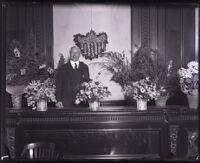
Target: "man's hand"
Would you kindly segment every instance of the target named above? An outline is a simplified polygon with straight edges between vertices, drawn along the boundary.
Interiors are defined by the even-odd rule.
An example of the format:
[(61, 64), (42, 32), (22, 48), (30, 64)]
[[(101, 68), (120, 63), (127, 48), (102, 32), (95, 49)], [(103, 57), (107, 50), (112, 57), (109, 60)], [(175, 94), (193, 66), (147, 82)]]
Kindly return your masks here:
[(56, 105), (57, 108), (63, 108), (64, 107), (62, 102), (57, 102)]

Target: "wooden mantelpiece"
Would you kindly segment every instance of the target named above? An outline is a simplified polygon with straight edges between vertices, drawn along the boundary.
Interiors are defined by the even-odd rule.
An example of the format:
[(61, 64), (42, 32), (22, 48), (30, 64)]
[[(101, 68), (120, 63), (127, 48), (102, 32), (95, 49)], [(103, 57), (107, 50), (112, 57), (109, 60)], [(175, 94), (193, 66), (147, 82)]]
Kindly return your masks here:
[(24, 145), (34, 141), (50, 141), (55, 143), (58, 151), (62, 154), (62, 159), (68, 160), (69, 159), (136, 159), (141, 158), (152, 159), (168, 159), (172, 158), (177, 159), (181, 158), (185, 159), (197, 155), (196, 147), (197, 147), (197, 137), (195, 137), (198, 130), (198, 114), (196, 110), (181, 106), (169, 106), (161, 108), (150, 106), (147, 111), (137, 111), (135, 106), (102, 106), (99, 111), (91, 111), (87, 108), (66, 108), (62, 109), (50, 108), (45, 112), (33, 111), (27, 108), (23, 108), (19, 110), (11, 109), (7, 111), (6, 125), (7, 141), (8, 146), (12, 159), (19, 159), (20, 154)]

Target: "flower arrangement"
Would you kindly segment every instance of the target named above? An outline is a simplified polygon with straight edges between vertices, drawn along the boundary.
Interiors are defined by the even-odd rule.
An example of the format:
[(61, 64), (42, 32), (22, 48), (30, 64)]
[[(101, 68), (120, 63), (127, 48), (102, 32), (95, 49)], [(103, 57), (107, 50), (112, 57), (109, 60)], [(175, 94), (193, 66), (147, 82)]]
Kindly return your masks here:
[(130, 97), (135, 100), (139, 100), (140, 99), (149, 101), (151, 99), (155, 99), (160, 96), (160, 92), (156, 90), (156, 85), (155, 83), (151, 81), (149, 77), (144, 78), (146, 79), (142, 79), (140, 80), (135, 82), (131, 82), (127, 83), (124, 87), (124, 91), (127, 96)]
[(28, 106), (32, 106), (33, 111), (35, 108), (36, 110), (36, 102), (37, 102), (43, 99), (44, 100), (49, 101), (47, 102), (53, 101), (51, 102), (56, 102), (55, 92), (56, 88), (56, 86), (52, 83), (52, 79), (49, 78), (42, 82), (39, 80), (34, 80), (30, 82), (24, 90), (25, 96), (27, 98)]
[(198, 92), (199, 84), (199, 78), (198, 73), (199, 75), (198, 62), (196, 61), (192, 61), (187, 64), (187, 68), (185, 68), (181, 67), (178, 71), (178, 74), (180, 78), (179, 83), (180, 81), (181, 90), (186, 94), (193, 95), (197, 93)]
[(91, 102), (98, 101), (104, 98), (109, 96), (110, 94), (111, 96), (111, 92), (108, 89), (108, 87), (104, 86), (98, 81), (90, 80), (92, 81), (82, 83), (81, 87), (78, 93), (77, 94), (76, 98), (75, 103), (78, 104), (81, 102), (85, 102), (87, 101)]

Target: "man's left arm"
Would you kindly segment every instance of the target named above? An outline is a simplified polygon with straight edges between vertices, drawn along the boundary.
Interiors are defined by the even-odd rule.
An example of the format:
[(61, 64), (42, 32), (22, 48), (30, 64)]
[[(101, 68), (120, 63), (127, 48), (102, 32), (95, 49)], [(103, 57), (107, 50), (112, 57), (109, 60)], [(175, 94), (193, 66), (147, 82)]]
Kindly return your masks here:
[(89, 73), (89, 69), (87, 65), (85, 63), (84, 74), (84, 81), (88, 82), (90, 79)]

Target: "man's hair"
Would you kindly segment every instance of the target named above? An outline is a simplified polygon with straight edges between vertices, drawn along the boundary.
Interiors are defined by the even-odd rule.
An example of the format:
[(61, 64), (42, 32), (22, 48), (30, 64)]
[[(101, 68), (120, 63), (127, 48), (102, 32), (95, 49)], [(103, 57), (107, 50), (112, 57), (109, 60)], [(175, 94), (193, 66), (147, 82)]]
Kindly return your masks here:
[(77, 49), (81, 52), (80, 48), (77, 46), (72, 46), (74, 47), (71, 47), (69, 52), (70, 52), (71, 55), (71, 51), (74, 49)]

